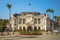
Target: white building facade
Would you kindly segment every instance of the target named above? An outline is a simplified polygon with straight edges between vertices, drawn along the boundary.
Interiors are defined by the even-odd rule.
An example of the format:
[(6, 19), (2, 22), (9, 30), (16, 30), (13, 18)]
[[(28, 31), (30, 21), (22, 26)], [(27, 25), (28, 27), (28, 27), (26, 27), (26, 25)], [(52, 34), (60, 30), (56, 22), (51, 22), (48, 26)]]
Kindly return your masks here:
[(47, 14), (41, 14), (38, 12), (23, 12), (19, 14), (15, 14), (11, 15), (10, 22), (12, 29), (13, 30), (20, 30), (20, 29), (28, 31), (37, 30), (44, 30), (45, 31), (50, 30), (50, 22), (49, 18)]

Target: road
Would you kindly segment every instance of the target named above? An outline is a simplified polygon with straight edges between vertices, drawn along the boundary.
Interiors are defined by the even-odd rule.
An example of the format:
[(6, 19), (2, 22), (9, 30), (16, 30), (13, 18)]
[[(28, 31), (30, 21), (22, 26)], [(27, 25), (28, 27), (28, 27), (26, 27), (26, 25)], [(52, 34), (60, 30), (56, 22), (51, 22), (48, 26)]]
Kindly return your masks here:
[(42, 35), (25, 35), (15, 36), (17, 35), (10, 36), (12, 35), (6, 36), (0, 36), (0, 40), (60, 40), (60, 34), (54, 35), (56, 34), (44, 34)]

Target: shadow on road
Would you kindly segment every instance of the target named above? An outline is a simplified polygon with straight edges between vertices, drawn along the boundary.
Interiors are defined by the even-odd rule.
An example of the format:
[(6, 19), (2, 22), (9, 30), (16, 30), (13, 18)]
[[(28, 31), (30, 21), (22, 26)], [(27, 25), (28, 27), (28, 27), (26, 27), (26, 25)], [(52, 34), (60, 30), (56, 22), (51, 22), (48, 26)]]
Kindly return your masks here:
[(26, 38), (40, 38), (37, 36), (32, 35), (34, 36), (13, 36), (15, 37)]

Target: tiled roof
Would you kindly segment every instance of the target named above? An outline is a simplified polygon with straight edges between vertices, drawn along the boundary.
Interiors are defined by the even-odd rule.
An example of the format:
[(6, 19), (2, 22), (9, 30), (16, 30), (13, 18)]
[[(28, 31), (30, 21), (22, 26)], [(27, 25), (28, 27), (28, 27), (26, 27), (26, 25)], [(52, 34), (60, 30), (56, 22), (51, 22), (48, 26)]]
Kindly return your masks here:
[(31, 14), (34, 15), (40, 15), (40, 13), (38, 12), (23, 12), (19, 14), (24, 15)]
[(15, 14), (12, 16), (18, 17), (16, 16), (25, 15), (29, 14), (36, 15), (40, 15), (40, 13), (38, 12), (22, 12), (19, 14)]
[(16, 17), (20, 15), (19, 14), (15, 14), (12, 16)]

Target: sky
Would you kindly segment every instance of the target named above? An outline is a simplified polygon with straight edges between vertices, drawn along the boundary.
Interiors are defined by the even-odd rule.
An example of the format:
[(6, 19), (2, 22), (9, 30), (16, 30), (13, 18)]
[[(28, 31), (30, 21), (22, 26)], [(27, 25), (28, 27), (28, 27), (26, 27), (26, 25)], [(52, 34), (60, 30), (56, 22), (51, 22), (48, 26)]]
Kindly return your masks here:
[[(8, 4), (8, 3), (12, 5), (11, 10), (11, 14), (13, 14), (18, 13), (18, 14), (22, 12), (40, 12), (42, 14), (46, 13), (46, 11), (49, 7), (50, 8), (54, 10), (54, 16), (60, 16), (60, 0), (0, 0), (0, 19), (8, 19), (9, 17), (9, 11), (6, 5)], [(50, 17), (53, 17), (51, 15), (53, 14), (51, 12)], [(27, 4), (32, 4), (30, 6)]]

